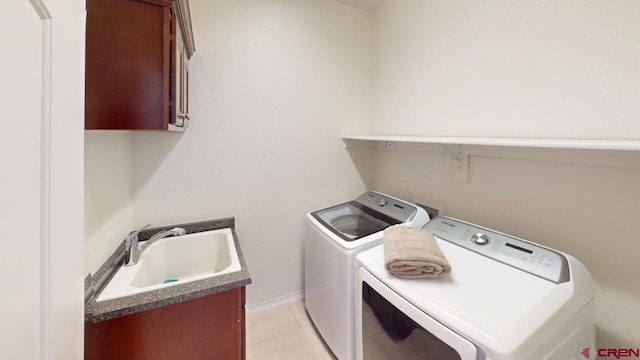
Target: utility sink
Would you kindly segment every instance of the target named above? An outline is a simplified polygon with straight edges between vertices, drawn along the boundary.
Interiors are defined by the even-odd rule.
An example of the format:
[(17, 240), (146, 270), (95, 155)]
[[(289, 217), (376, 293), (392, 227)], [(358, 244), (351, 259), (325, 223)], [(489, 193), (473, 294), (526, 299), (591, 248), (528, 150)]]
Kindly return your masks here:
[(232, 232), (230, 228), (221, 229), (165, 238), (158, 240), (145, 249), (140, 256), (137, 264), (130, 266), (121, 266), (95, 301), (100, 302), (142, 293), (235, 272), (242, 270), (238, 256)]

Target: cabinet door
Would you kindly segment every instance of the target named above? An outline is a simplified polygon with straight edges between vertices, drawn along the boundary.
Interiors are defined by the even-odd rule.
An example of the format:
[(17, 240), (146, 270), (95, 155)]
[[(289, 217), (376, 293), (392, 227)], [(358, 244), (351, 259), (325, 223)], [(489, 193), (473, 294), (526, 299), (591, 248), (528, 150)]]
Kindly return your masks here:
[(241, 287), (216, 294), (96, 323), (85, 323), (85, 360), (111, 360), (116, 359), (139, 360), (159, 359), (168, 360), (242, 360), (245, 356), (245, 337), (244, 316), (245, 288)]
[(170, 7), (145, 2), (129, 0), (87, 0), (86, 51), (86, 78), (85, 129), (160, 130), (166, 130), (170, 119), (169, 102), (170, 97), (171, 21)]
[(173, 100), (172, 100), (176, 110), (175, 117), (175, 125), (178, 126), (187, 127), (189, 122), (188, 97), (189, 90), (188, 89), (189, 84), (188, 75), (188, 61), (182, 33), (179, 26), (175, 26), (176, 34), (175, 63), (176, 67), (175, 72), (175, 90)]

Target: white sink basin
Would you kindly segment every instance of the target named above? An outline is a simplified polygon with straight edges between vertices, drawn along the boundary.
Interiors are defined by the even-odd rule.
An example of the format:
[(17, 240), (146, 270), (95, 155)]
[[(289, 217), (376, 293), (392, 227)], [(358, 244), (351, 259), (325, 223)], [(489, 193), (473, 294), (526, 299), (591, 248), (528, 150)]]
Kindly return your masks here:
[(242, 270), (241, 269), (231, 229), (226, 228), (215, 230), (165, 238), (157, 241), (145, 249), (135, 266), (121, 266), (96, 300), (98, 302), (114, 299), (213, 277)]

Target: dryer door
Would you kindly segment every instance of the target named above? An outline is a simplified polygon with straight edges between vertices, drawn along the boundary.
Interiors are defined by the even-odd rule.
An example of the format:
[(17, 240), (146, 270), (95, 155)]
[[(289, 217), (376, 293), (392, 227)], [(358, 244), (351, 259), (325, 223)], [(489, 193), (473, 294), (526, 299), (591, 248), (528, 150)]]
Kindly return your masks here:
[(359, 267), (356, 292), (356, 359), (360, 360), (375, 359), (396, 359), (401, 354), (410, 359), (451, 360), (457, 359), (464, 360), (476, 360), (477, 350), (473, 344), (414, 306), (385, 285), (363, 268)]

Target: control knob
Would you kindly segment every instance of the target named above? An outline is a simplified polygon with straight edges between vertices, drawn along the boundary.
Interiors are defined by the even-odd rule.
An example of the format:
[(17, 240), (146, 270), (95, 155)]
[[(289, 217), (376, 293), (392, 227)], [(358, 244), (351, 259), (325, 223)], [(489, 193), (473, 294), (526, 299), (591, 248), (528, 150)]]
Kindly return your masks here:
[(482, 233), (476, 233), (471, 237), (472, 242), (478, 245), (487, 245), (490, 241), (490, 237)]

